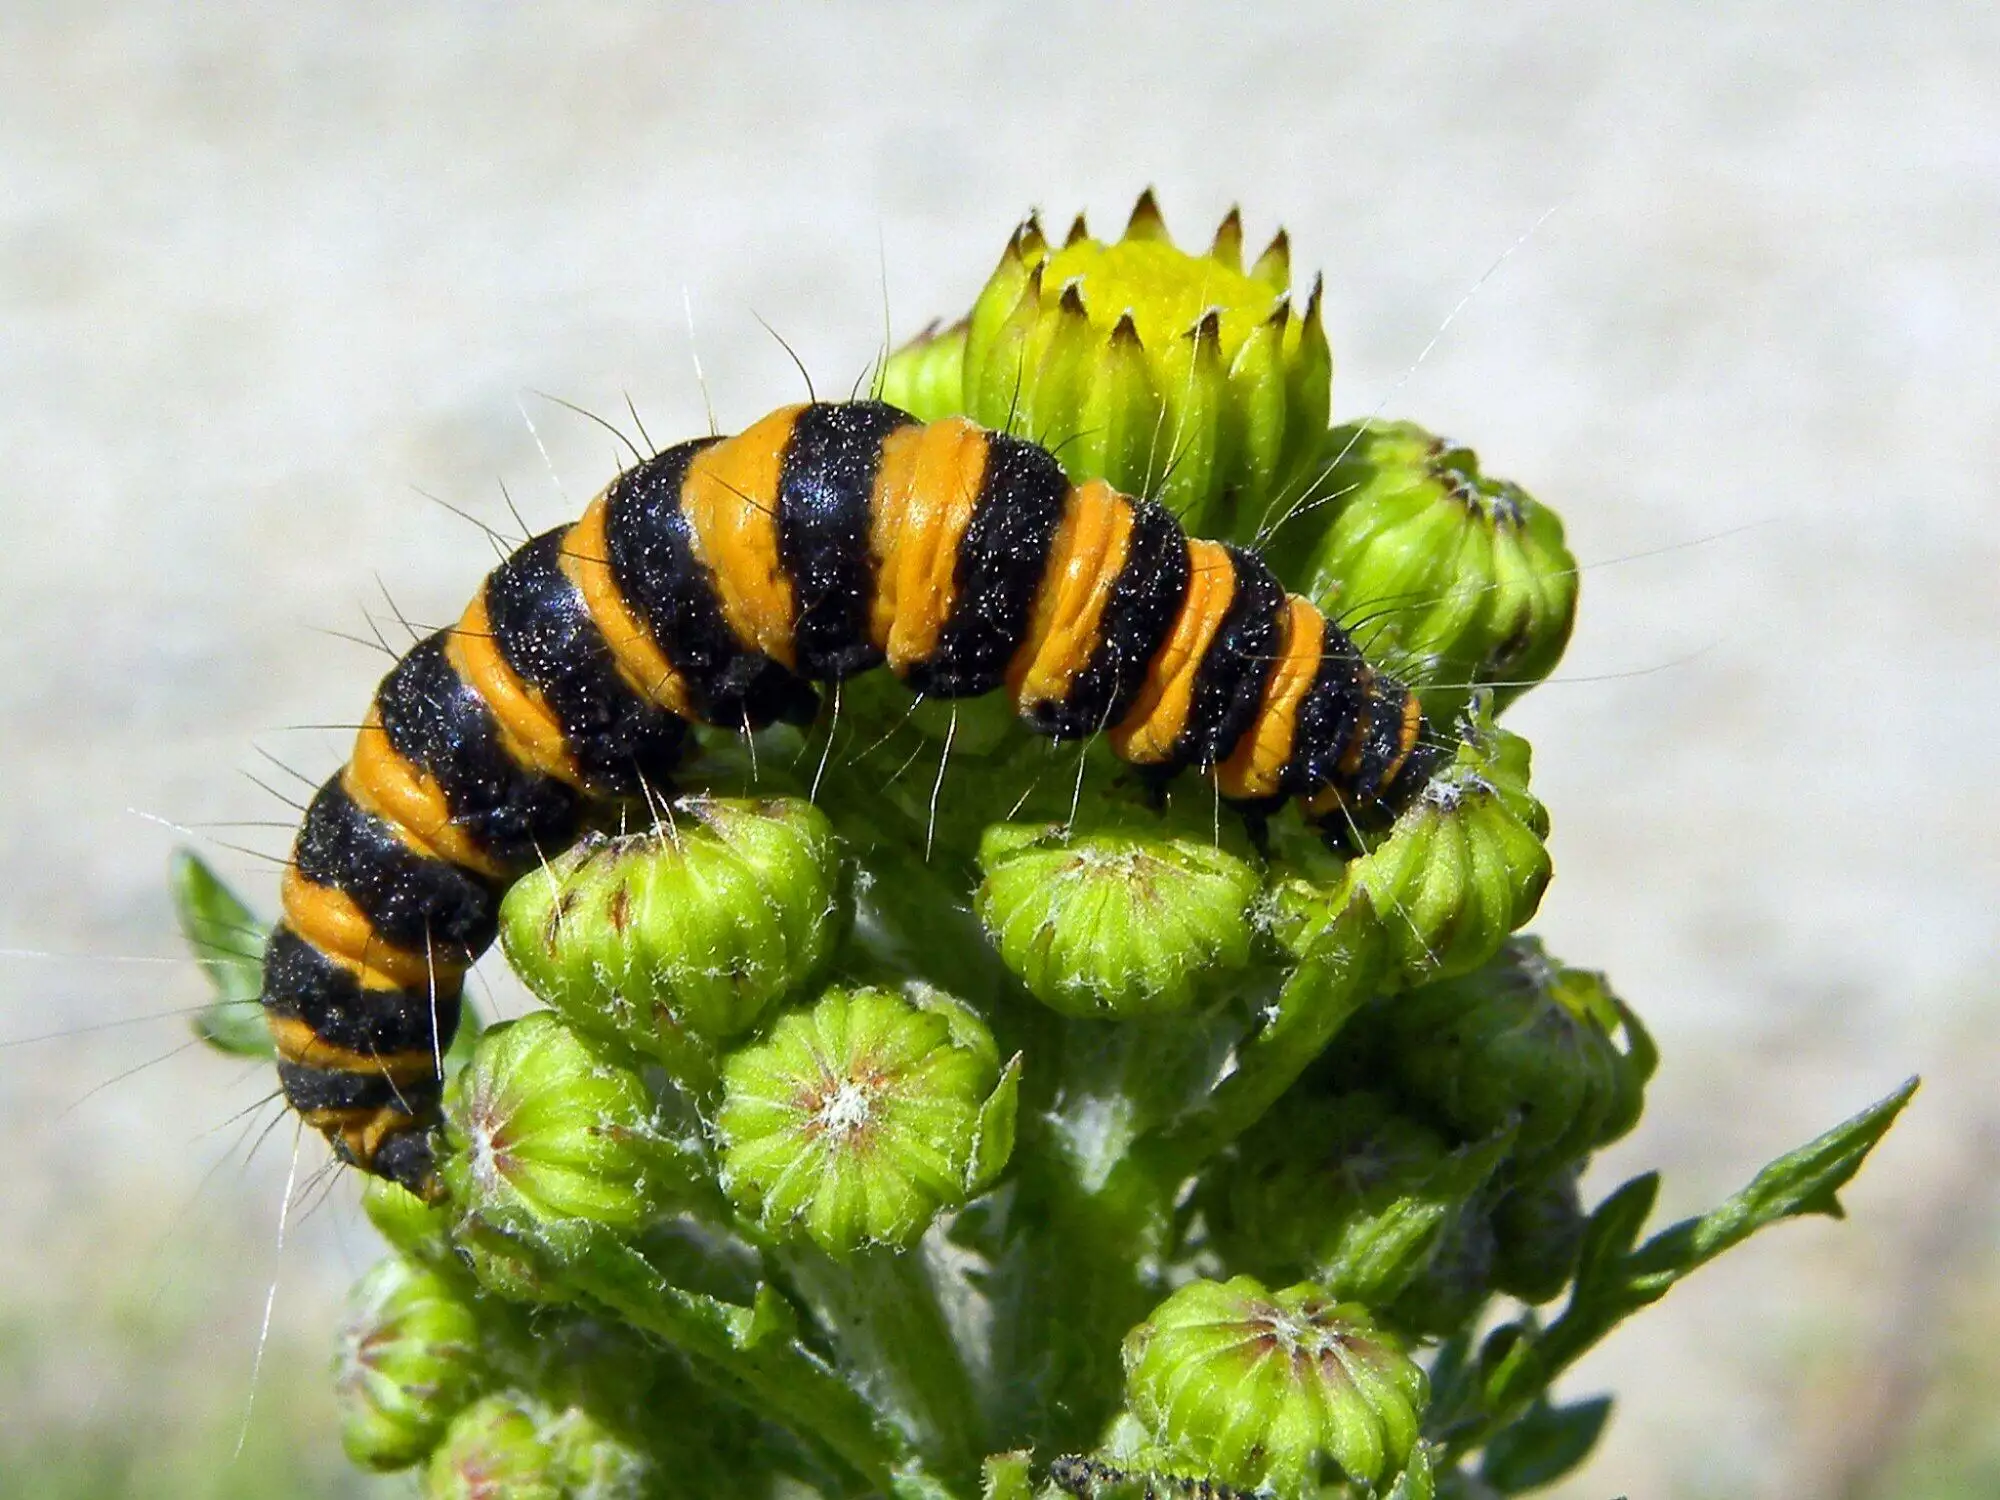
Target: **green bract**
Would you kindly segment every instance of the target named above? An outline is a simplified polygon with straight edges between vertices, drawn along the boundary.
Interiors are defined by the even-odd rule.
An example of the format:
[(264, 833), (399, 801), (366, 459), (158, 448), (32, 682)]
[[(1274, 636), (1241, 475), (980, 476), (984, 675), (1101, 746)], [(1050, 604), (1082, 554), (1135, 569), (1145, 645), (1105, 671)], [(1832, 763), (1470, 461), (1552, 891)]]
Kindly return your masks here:
[(373, 1470), (405, 1469), (427, 1457), (450, 1421), (471, 1398), (480, 1375), (478, 1318), (473, 1308), (442, 1277), (392, 1256), (379, 1263), (353, 1288), (334, 1366), (344, 1449), (354, 1464)]
[(964, 363), (968, 323), (963, 320), (946, 328), (933, 327), (896, 351), (884, 364), (878, 390), (879, 398), (928, 422), (964, 412)]
[(1558, 518), (1516, 485), (1484, 476), (1473, 453), (1406, 422), (1369, 422), (1334, 428), (1321, 442), (1320, 480), (1278, 531), (1273, 556), (1292, 560), (1289, 580), (1337, 619), (1366, 622), (1370, 656), (1421, 687), (1426, 712), (1437, 722), (1449, 722), (1463, 708), (1474, 688), (1490, 684), (1498, 708), (1550, 672), (1569, 640), (1577, 598), (1577, 572)]
[[(1159, 497), (1196, 532), (1228, 530), (1241, 518), (1251, 520), (1310, 455), (1326, 428), (1332, 365), (1316, 286), (1302, 312), (1292, 305), (1288, 243), (1282, 231), (1247, 274), (1242, 268), (1241, 219), (1232, 210), (1204, 255), (1191, 255), (1172, 244), (1150, 192), (1141, 198), (1120, 241), (1108, 244), (1089, 237), (1080, 218), (1064, 246), (1052, 249), (1032, 217), (1013, 236), (963, 328), (920, 339), (890, 361), (883, 391), (928, 419), (955, 413), (1056, 446), (1072, 478), (1103, 478), (1122, 491)], [(962, 380), (957, 402), (946, 399), (954, 360)]]
[(1169, 1297), (1126, 1340), (1127, 1393), (1133, 1412), (1167, 1452), (1235, 1485), (1293, 1495), (1318, 1482), (1328, 1461), (1349, 1479), (1371, 1486), (1403, 1469), (1415, 1444), (1428, 1393), (1424, 1373), (1360, 1305), (1336, 1303), (1317, 1287), (1301, 1284), (1273, 1293), (1252, 1277), (1238, 1276), (1225, 1283), (1193, 1281)]
[(991, 1034), (969, 1009), (934, 991), (909, 999), (885, 991), (833, 989), (809, 1009), (781, 1017), (765, 1040), (731, 1053), (724, 1067), (724, 1101), (715, 1126), (723, 1148), (723, 1182), (732, 1199), (774, 1234), (806, 1236), (830, 1253), (842, 1254), (867, 1244), (904, 1246), (920, 1236), (939, 1210), (960, 1204), (1003, 1164), (1011, 1147), (1015, 1072), (1002, 1075)]
[(773, 1004), (804, 987), (838, 943), (848, 918), (837, 842), (824, 812), (800, 799), (686, 798), (674, 805), (666, 822), (644, 833), (620, 838), (590, 837), (514, 885), (503, 904), (501, 938), (510, 962), (540, 996), (580, 1027), (618, 1040), (696, 1083), (707, 1078), (715, 1047), (743, 1033)]
[(1204, 842), (1115, 831), (1069, 834), (1054, 826), (995, 825), (981, 838), (980, 861), (985, 878), (977, 894), (977, 911), (1005, 965), (1039, 1000), (1068, 1015), (1120, 1017), (1159, 1016), (1185, 1010), (1203, 993), (1212, 994), (1249, 963), (1253, 934), (1251, 907), (1261, 879), (1252, 865)]
[(598, 1228), (625, 1235), (640, 1229), (687, 1189), (693, 1174), (686, 1147), (662, 1130), (655, 1101), (638, 1075), (608, 1059), (557, 1017), (542, 1012), (487, 1030), (471, 1063), (451, 1084), (446, 1097), (446, 1149), (439, 1166), (455, 1204), (471, 1217), (460, 1229), (485, 1227), (564, 1251)]

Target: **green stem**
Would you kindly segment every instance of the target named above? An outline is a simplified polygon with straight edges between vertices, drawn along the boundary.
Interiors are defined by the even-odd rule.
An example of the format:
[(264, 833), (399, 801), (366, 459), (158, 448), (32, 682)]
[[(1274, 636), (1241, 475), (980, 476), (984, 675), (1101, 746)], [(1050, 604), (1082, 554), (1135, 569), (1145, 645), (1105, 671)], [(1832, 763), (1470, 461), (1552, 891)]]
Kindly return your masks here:
[(945, 1313), (929, 1263), (921, 1247), (901, 1252), (884, 1248), (864, 1250), (839, 1261), (812, 1247), (793, 1247), (781, 1252), (781, 1259), (805, 1300), (826, 1326), (863, 1387), (893, 1414), (909, 1439), (936, 1472), (959, 1482), (975, 1482), (986, 1448), (977, 1392)]
[(602, 1303), (626, 1321), (688, 1352), (721, 1389), (819, 1445), (880, 1493), (890, 1490), (908, 1455), (906, 1446), (846, 1382), (805, 1350), (790, 1334), (788, 1310), (775, 1294), (760, 1294), (753, 1307), (734, 1305), (671, 1286), (632, 1248), (615, 1241), (598, 1243), (568, 1261), (561, 1274), (570, 1286)]
[(1014, 1195), (1007, 1212), (1008, 1231), (989, 1280), (997, 1431), (1003, 1446), (1060, 1452), (1093, 1447), (1122, 1399), (1122, 1337), (1157, 1301), (1159, 1265), (1171, 1205), (1143, 1194), (1085, 1190), (1076, 1163), (1043, 1122), (1017, 1150)]
[(1237, 1070), (1219, 1083), (1202, 1105), (1167, 1128), (1143, 1138), (1112, 1176), (1108, 1188), (1125, 1194), (1135, 1190), (1124, 1178), (1141, 1177), (1156, 1192), (1169, 1192), (1257, 1122), (1324, 1050), (1377, 987), (1381, 966), (1370, 904), (1358, 899), (1337, 919), (1319, 950), (1299, 963), (1280, 991), (1274, 1017), (1239, 1050)]

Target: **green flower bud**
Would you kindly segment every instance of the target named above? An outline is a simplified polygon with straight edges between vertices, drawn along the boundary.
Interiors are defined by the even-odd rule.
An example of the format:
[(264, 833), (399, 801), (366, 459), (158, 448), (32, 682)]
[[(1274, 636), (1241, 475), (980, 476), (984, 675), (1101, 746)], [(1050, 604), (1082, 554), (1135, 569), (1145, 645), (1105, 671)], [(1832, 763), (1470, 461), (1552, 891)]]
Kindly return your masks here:
[(423, 1485), (426, 1500), (545, 1500), (567, 1500), (568, 1490), (563, 1463), (550, 1439), (550, 1413), (516, 1394), (487, 1396), (460, 1413), (431, 1457)]
[[(1241, 218), (1232, 210), (1207, 254), (1192, 255), (1172, 245), (1150, 192), (1140, 198), (1122, 239), (1110, 245), (1090, 238), (1080, 218), (1063, 248), (1051, 249), (1032, 218), (1015, 233), (971, 313), (963, 356), (963, 412), (989, 426), (1005, 428), (1057, 446), (1072, 478), (1102, 478), (1124, 491), (1157, 495), (1197, 533), (1258, 519), (1268, 499), (1308, 457), (1325, 431), (1332, 369), (1316, 286), (1301, 316), (1290, 301), (1288, 243), (1282, 233), (1247, 275), (1241, 268)], [(910, 360), (944, 359), (919, 351)]]
[(423, 1460), (436, 1445), (450, 1420), (470, 1401), (480, 1375), (479, 1328), (475, 1312), (443, 1277), (393, 1256), (377, 1264), (352, 1290), (334, 1365), (343, 1446), (352, 1463), (377, 1472), (406, 1468)]
[(510, 963), (542, 998), (584, 1030), (616, 1038), (698, 1086), (712, 1077), (714, 1048), (746, 1031), (775, 1002), (803, 988), (836, 947), (848, 916), (837, 845), (827, 816), (804, 800), (689, 798), (678, 802), (667, 824), (632, 837), (588, 839), (514, 885), (501, 906), (501, 938)]
[(1514, 1186), (1496, 1203), (1491, 1219), (1496, 1245), (1492, 1276), (1496, 1288), (1531, 1304), (1547, 1302), (1562, 1292), (1575, 1270), (1587, 1222), (1581, 1208), (1576, 1175), (1572, 1170)]
[(1266, 917), (1279, 941), (1303, 958), (1344, 931), (1339, 919), (1354, 902), (1365, 899), (1374, 917), (1365, 932), (1386, 948), (1385, 987), (1393, 989), (1475, 969), (1493, 955), (1509, 933), (1533, 916), (1551, 873), (1546, 810), (1528, 793), (1529, 747), (1520, 737), (1496, 728), (1477, 705), (1461, 726), (1464, 737), (1452, 762), (1436, 774), (1379, 843), (1326, 880), (1299, 869), (1285, 872), (1273, 885)]
[(1330, 1096), (1295, 1089), (1239, 1142), (1238, 1160), (1207, 1176), (1198, 1197), (1225, 1261), (1267, 1277), (1308, 1278), (1334, 1296), (1381, 1308), (1428, 1276), (1477, 1194), (1500, 1162), (1505, 1142), (1455, 1153), (1440, 1133), (1398, 1111), (1385, 1095), (1367, 1092)]
[(1273, 1293), (1253, 1278), (1240, 1276), (1225, 1283), (1197, 1280), (1177, 1290), (1128, 1336), (1124, 1348), (1128, 1403), (1168, 1454), (1232, 1485), (1295, 1494), (1320, 1481), (1322, 1464), (1330, 1459), (1353, 1482), (1372, 1485), (1404, 1468), (1419, 1434), (1419, 1420), (1428, 1398), (1425, 1374), (1357, 1303), (1337, 1303), (1307, 1283)]
[(583, 1242), (594, 1227), (631, 1234), (660, 1214), (695, 1177), (687, 1148), (661, 1131), (653, 1097), (636, 1074), (607, 1060), (558, 1016), (539, 1013), (488, 1030), (468, 1067), (446, 1088), (446, 1151), (439, 1168), (454, 1201), (473, 1221), (561, 1254)]
[(976, 895), (977, 911), (1007, 967), (1041, 1002), (1073, 1016), (1133, 1018), (1183, 1012), (1218, 981), (1249, 964), (1253, 937), (1252, 906), (1261, 878), (1252, 865), (1203, 841), (1111, 831), (1072, 835), (1055, 826), (993, 825), (982, 837), (979, 859), (985, 878)]
[(964, 362), (969, 320), (962, 320), (943, 329), (935, 324), (889, 357), (883, 368), (878, 398), (928, 422), (964, 413)]
[(1383, 1006), (1380, 1020), (1387, 1034), (1390, 1065), (1402, 1089), (1472, 1139), (1514, 1127), (1517, 1168), (1525, 1174), (1570, 1163), (1627, 1132), (1637, 1121), (1653, 1051), (1636, 1019), (1609, 989), (1603, 975), (1564, 967), (1548, 955), (1537, 938), (1522, 937), (1511, 940), (1495, 960), (1472, 974), (1421, 987)]
[(830, 1253), (843, 1255), (866, 1243), (904, 1247), (920, 1236), (939, 1210), (957, 1206), (997, 1173), (1011, 1150), (1017, 1074), (1011, 1063), (1003, 1076), (991, 1034), (967, 1008), (935, 991), (922, 991), (912, 999), (873, 989), (831, 989), (811, 1008), (782, 1016), (765, 1039), (731, 1054), (724, 1066), (724, 1101), (716, 1123), (723, 1150), (723, 1185), (740, 1208), (779, 1236), (806, 1236)]
[(1333, 428), (1322, 442), (1326, 476), (1313, 492), (1328, 498), (1301, 504), (1276, 553), (1305, 558), (1293, 582), (1337, 618), (1368, 620), (1371, 655), (1420, 685), (1426, 711), (1435, 722), (1448, 722), (1462, 710), (1475, 686), (1490, 683), (1499, 708), (1551, 671), (1568, 642), (1577, 604), (1577, 571), (1558, 517), (1516, 485), (1482, 476), (1475, 454), (1409, 423), (1366, 423)]

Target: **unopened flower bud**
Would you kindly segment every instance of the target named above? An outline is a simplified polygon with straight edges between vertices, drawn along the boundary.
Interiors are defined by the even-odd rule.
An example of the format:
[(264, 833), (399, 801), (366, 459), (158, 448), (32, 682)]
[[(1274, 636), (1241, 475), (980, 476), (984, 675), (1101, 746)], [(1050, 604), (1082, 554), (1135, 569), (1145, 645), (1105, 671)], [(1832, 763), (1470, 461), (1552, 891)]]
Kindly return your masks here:
[(1527, 1174), (1573, 1162), (1623, 1134), (1636, 1122), (1653, 1057), (1650, 1043), (1600, 974), (1563, 967), (1532, 937), (1515, 937), (1491, 963), (1470, 974), (1424, 986), (1385, 1005), (1381, 1020), (1388, 1034), (1390, 1063), (1402, 1088), (1472, 1139), (1514, 1127), (1516, 1168)]
[(1565, 1288), (1575, 1269), (1587, 1221), (1581, 1207), (1575, 1172), (1563, 1171), (1512, 1187), (1497, 1203), (1490, 1217), (1496, 1244), (1492, 1278), (1496, 1288), (1533, 1305), (1551, 1300)]
[(1342, 933), (1341, 916), (1360, 897), (1374, 914), (1368, 935), (1386, 948), (1386, 986), (1398, 988), (1474, 969), (1494, 955), (1508, 934), (1532, 917), (1551, 874), (1546, 810), (1528, 792), (1529, 747), (1524, 739), (1493, 726), (1475, 704), (1475, 714), (1460, 722), (1464, 737), (1451, 763), (1435, 774), (1382, 840), (1328, 882), (1294, 871), (1275, 882), (1267, 908), (1272, 930), (1285, 946), (1305, 957), (1323, 937)]
[(1070, 835), (1053, 826), (993, 825), (981, 840), (980, 861), (985, 877), (976, 897), (977, 910), (1005, 965), (1037, 998), (1058, 1011), (1075, 1016), (1131, 1018), (1179, 1013), (1250, 961), (1253, 940), (1252, 905), (1261, 881), (1252, 865), (1203, 841), (1111, 831)]
[(829, 989), (813, 1007), (782, 1016), (764, 1039), (731, 1053), (724, 1065), (724, 1101), (716, 1123), (724, 1154), (723, 1184), (740, 1208), (777, 1235), (807, 1237), (831, 1254), (844, 1254), (868, 1243), (904, 1247), (918, 1238), (940, 1210), (959, 1205), (999, 1170), (1011, 1150), (1017, 1074), (1010, 1064), (1003, 1077), (993, 1039), (982, 1022), (960, 1003), (928, 990), (911, 999), (876, 989)]
[(1475, 455), (1408, 422), (1369, 422), (1332, 429), (1321, 442), (1325, 475), (1314, 490), (1327, 498), (1299, 505), (1293, 548), (1309, 558), (1298, 579), (1301, 590), (1338, 618), (1369, 620), (1370, 654), (1419, 684), (1426, 711), (1435, 722), (1450, 722), (1477, 686), (1491, 683), (1497, 708), (1549, 673), (1567, 644), (1575, 614), (1578, 575), (1558, 517), (1517, 486), (1482, 475)]
[(678, 1077), (707, 1081), (715, 1048), (746, 1031), (772, 1004), (803, 988), (837, 946), (847, 917), (839, 855), (831, 826), (822, 811), (801, 799), (689, 798), (676, 803), (671, 819), (646, 833), (618, 838), (589, 838), (517, 883), (503, 901), (501, 935), (510, 963), (538, 995), (584, 1030), (612, 1037), (665, 1065)]
[(1267, 500), (1310, 455), (1326, 428), (1331, 366), (1316, 287), (1301, 314), (1291, 303), (1288, 244), (1282, 232), (1247, 275), (1241, 268), (1241, 220), (1232, 210), (1206, 254), (1191, 254), (1173, 245), (1150, 192), (1141, 198), (1121, 239), (1109, 244), (1090, 238), (1080, 219), (1063, 247), (1051, 248), (1032, 219), (1017, 231), (971, 313), (963, 357), (963, 413), (1057, 446), (1073, 479), (1103, 478), (1126, 492), (1156, 495), (1197, 532), (1253, 526)]
[(1298, 1090), (1281, 1100), (1239, 1143), (1238, 1156), (1203, 1183), (1200, 1200), (1224, 1260), (1268, 1278), (1308, 1278), (1334, 1296), (1382, 1309), (1427, 1274), (1464, 1213), (1500, 1161), (1499, 1148), (1453, 1150), (1441, 1134), (1403, 1113), (1384, 1095), (1367, 1091), (1333, 1096)]
[(883, 368), (878, 398), (916, 416), (920, 421), (929, 422), (964, 413), (964, 362), (969, 323), (964, 319), (948, 327), (934, 326), (890, 355)]
[(343, 1446), (350, 1460), (364, 1469), (386, 1471), (410, 1467), (428, 1456), (450, 1421), (471, 1398), (481, 1373), (477, 1315), (444, 1278), (395, 1256), (376, 1264), (353, 1288), (334, 1366)]
[(629, 1235), (657, 1216), (692, 1180), (688, 1149), (661, 1130), (652, 1096), (638, 1075), (604, 1057), (559, 1017), (540, 1011), (486, 1032), (470, 1065), (448, 1086), (445, 1103), (447, 1152), (439, 1165), (454, 1202), (475, 1221), (560, 1252), (598, 1228)]
[(1370, 1486), (1401, 1470), (1411, 1455), (1428, 1395), (1425, 1374), (1358, 1304), (1336, 1302), (1308, 1283), (1273, 1292), (1252, 1277), (1240, 1276), (1225, 1283), (1197, 1280), (1177, 1290), (1128, 1336), (1124, 1348), (1128, 1403), (1164, 1449), (1231, 1485), (1293, 1494), (1311, 1491), (1329, 1460), (1352, 1482)]
[(425, 1500), (493, 1500), (504, 1495), (509, 1500), (569, 1500), (563, 1463), (550, 1439), (551, 1414), (538, 1404), (511, 1393), (485, 1397), (460, 1413), (432, 1455), (425, 1474)]

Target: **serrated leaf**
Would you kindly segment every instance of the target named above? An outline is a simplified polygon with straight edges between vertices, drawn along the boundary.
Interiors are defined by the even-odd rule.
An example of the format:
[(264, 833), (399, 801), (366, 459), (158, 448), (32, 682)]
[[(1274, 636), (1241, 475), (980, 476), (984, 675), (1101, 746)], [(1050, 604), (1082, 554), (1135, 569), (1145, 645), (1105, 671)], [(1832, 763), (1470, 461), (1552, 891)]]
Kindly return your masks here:
[(1630, 1257), (1625, 1270), (1636, 1280), (1675, 1280), (1769, 1225), (1790, 1217), (1814, 1214), (1842, 1217), (1836, 1193), (1852, 1178), (1914, 1094), (1921, 1081), (1913, 1076), (1897, 1090), (1805, 1145), (1772, 1161), (1741, 1191), (1705, 1215), (1663, 1229)]
[(193, 954), (214, 987), (215, 999), (194, 1016), (191, 1024), (198, 1037), (222, 1052), (237, 1056), (271, 1057), (274, 1050), (261, 1008), (262, 958), (269, 930), (196, 853), (181, 848), (172, 855), (169, 883), (177, 921)]
[(1503, 1494), (1518, 1494), (1551, 1484), (1576, 1468), (1589, 1456), (1605, 1428), (1613, 1401), (1605, 1396), (1557, 1407), (1544, 1400), (1536, 1402), (1523, 1416), (1495, 1436), (1486, 1446), (1481, 1465), (1481, 1478)]

